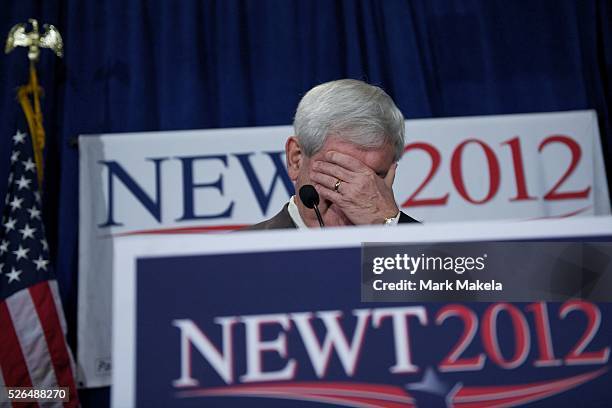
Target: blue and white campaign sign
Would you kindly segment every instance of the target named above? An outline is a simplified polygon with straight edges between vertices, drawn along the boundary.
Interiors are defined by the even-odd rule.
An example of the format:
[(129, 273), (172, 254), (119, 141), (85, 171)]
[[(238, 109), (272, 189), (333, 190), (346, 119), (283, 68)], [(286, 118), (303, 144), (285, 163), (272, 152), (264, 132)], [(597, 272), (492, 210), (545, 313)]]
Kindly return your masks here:
[[(80, 164), (78, 363), (81, 383), (87, 386), (108, 385), (111, 373), (110, 352), (110, 279), (113, 262), (113, 242), (127, 236), (195, 233), (230, 230), (269, 218), (278, 212), (293, 193), (293, 185), (285, 169), (284, 142), (294, 132), (290, 126), (263, 127), (83, 136), (79, 138)], [(411, 216), (427, 223), (468, 220), (529, 219), (610, 215), (610, 203), (596, 116), (593, 110), (555, 113), (413, 120), (406, 121), (406, 147), (398, 167), (394, 190), (398, 205)]]
[(611, 398), (609, 363), (612, 344), (612, 308), (610, 303), (593, 303), (579, 298), (555, 303), (536, 301), (529, 303), (361, 303), (361, 242), (456, 242), (535, 239), (603, 240), (612, 236), (611, 217), (542, 221), (398, 226), (394, 228), (375, 227), (302, 232), (294, 231), (247, 232), (220, 236), (134, 237), (118, 241), (115, 247), (112, 406), (316, 407), (327, 406), (370, 407), (412, 407), (453, 406), (466, 408), (490, 406), (509, 407), (532, 403), (536, 406), (604, 406)]

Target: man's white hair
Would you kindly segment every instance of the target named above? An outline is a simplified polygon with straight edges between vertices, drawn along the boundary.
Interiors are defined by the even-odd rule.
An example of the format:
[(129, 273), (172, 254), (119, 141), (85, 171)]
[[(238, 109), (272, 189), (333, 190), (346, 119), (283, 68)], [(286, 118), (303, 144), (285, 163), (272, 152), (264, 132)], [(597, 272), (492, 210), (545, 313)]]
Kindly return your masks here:
[(310, 157), (321, 149), (328, 137), (336, 136), (361, 146), (375, 148), (381, 146), (388, 141), (395, 147), (395, 161), (400, 159), (404, 146), (404, 117), (393, 101), (385, 91), (380, 88), (361, 81), (350, 79), (342, 79), (321, 84), (313, 88), (305, 94), (298, 105), (293, 124), (296, 135), (305, 154)]

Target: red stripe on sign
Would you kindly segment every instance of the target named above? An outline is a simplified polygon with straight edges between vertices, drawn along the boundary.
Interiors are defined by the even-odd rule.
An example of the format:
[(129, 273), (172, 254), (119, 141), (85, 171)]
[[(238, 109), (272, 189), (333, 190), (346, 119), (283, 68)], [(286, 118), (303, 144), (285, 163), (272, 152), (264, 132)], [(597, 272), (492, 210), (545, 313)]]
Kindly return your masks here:
[(117, 237), (137, 235), (146, 235), (169, 234), (194, 234), (221, 231), (232, 231), (240, 229), (252, 224), (231, 224), (229, 225), (202, 226), (167, 228), (157, 229), (141, 230), (119, 233), (108, 235), (112, 237)]
[(46, 280), (29, 288), (45, 337), (58, 383), (58, 386), (65, 387), (69, 387), (69, 402), (64, 403), (64, 407), (78, 407), (78, 397), (73, 375), (67, 346), (60, 322), (58, 314), (50, 287)]
[[(6, 387), (33, 387), (30, 376), (9, 311), (5, 302), (0, 302), (0, 336), (0, 365), (4, 381)], [(38, 406), (35, 402), (32, 406)]]

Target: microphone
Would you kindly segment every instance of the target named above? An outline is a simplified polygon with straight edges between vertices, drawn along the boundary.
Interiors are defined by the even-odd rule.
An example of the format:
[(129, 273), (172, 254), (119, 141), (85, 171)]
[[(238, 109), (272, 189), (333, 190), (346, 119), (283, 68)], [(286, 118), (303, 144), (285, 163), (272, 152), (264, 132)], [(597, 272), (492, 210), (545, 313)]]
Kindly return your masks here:
[(319, 196), (315, 188), (311, 185), (303, 185), (299, 191), (299, 196), (302, 202), (307, 208), (314, 209), (316, 215), (321, 228), (325, 226), (318, 208), (319, 200)]

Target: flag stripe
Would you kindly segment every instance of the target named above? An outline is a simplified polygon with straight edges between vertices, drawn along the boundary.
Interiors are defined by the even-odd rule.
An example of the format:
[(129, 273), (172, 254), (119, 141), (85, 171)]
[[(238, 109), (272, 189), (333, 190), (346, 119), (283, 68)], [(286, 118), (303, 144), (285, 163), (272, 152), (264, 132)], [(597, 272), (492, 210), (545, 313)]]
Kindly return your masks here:
[[(63, 311), (63, 307), (60, 298), (58, 285), (56, 280), (50, 280), (46, 282), (48, 282), (55, 305), (56, 310)], [(67, 332), (67, 326), (64, 315), (63, 313), (57, 313), (61, 327), (62, 333), (65, 335)]]
[[(59, 293), (59, 288), (56, 280), (49, 280), (48, 283), (52, 293), (55, 306), (56, 310), (60, 312), (57, 313), (61, 327), (63, 336), (66, 336), (67, 330), (67, 326), (65, 318), (63, 311), (63, 307)], [(72, 380), (75, 380), (76, 369), (74, 357), (70, 348), (67, 346), (66, 348), (70, 358), (69, 359), (72, 375)]]
[(31, 294), (41, 323), (43, 327), (44, 334), (49, 350), (54, 369), (60, 386), (65, 386), (69, 387), (69, 391), (70, 401), (64, 404), (68, 407), (76, 405), (76, 387), (73, 378), (72, 368), (69, 363), (70, 358), (55, 304), (49, 284), (45, 281), (33, 286), (29, 288)]
[(3, 327), (0, 331), (0, 363), (5, 384), (7, 386), (31, 387), (32, 383), (30, 377), (20, 345), (7, 306), (5, 302), (0, 302), (0, 327)]
[(9, 405), (7, 404), (8, 400), (8, 395), (6, 391), (4, 380), (2, 373), (2, 370), (0, 370), (0, 406)]
[(36, 313), (35, 306), (29, 292), (26, 289), (16, 293), (6, 300), (7, 307), (10, 314), (16, 331), (19, 335), (18, 339), (30, 377), (33, 387), (38, 388), (48, 388), (57, 386), (57, 381), (50, 358), (48, 346), (43, 335), (43, 328)]

